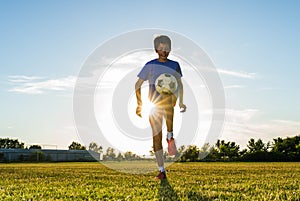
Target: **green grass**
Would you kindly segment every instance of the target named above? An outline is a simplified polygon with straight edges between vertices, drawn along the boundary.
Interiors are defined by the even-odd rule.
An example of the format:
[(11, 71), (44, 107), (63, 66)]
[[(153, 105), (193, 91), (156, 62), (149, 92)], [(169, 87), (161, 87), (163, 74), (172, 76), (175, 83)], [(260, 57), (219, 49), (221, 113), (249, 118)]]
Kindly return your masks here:
[[(156, 172), (144, 174), (128, 174), (112, 170), (98, 163), (42, 163), (40, 164), (0, 164), (0, 200), (300, 200), (300, 163), (175, 163), (167, 168), (168, 179), (163, 182), (153, 180)], [(122, 167), (126, 167), (133, 168), (135, 162), (129, 163), (122, 163)]]

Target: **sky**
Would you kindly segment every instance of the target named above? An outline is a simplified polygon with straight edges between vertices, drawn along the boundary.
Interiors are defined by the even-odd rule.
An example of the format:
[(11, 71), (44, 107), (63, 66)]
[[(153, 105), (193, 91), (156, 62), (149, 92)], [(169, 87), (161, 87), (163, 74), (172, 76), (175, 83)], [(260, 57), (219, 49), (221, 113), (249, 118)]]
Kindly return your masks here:
[(199, 1), (134, 1), (104, 1), (47, 1), (11, 1), (1, 0), (0, 5), (0, 28), (1, 32), (0, 43), (0, 138), (11, 138), (18, 139), (28, 145), (39, 144), (46, 148), (57, 148), (65, 149), (74, 141), (80, 141), (73, 118), (73, 93), (77, 77), (87, 57), (99, 46), (115, 36), (135, 30), (154, 28), (172, 31), (183, 35), (192, 40), (208, 54), (216, 67), (224, 87), (226, 102), (226, 119), (220, 139), (237, 142), (241, 147), (245, 147), (249, 138), (260, 139), (266, 142), (278, 137), (294, 136), (300, 133), (300, 101), (299, 88), (300, 60), (299, 62), (300, 47), (299, 2), (290, 0), (241, 1), (235, 0), (219, 1), (215, 0)]

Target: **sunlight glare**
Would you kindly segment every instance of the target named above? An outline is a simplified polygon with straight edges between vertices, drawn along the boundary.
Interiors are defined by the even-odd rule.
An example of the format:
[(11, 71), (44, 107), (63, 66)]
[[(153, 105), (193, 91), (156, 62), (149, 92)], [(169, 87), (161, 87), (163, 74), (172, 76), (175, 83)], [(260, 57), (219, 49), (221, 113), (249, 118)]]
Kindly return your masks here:
[(138, 128), (142, 128), (143, 129), (149, 127), (149, 115), (153, 109), (154, 108), (154, 104), (149, 101), (148, 96), (148, 87), (150, 87), (146, 84), (144, 84), (141, 89), (142, 99), (142, 118), (136, 115), (136, 106), (137, 108), (136, 96), (134, 92), (132, 94), (128, 103), (128, 115), (133, 125), (134, 125)]

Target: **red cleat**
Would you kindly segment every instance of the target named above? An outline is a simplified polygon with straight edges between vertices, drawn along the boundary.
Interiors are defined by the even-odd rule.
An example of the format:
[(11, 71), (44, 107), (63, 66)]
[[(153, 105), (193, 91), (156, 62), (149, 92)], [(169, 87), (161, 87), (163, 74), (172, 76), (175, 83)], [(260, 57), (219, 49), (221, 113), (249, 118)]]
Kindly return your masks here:
[(160, 170), (159, 174), (154, 178), (157, 180), (159, 180), (166, 179), (166, 175), (165, 171), (161, 172)]
[(169, 141), (167, 138), (168, 147), (168, 151), (170, 157), (171, 155), (171, 157), (176, 155), (177, 150), (174, 138), (172, 137)]

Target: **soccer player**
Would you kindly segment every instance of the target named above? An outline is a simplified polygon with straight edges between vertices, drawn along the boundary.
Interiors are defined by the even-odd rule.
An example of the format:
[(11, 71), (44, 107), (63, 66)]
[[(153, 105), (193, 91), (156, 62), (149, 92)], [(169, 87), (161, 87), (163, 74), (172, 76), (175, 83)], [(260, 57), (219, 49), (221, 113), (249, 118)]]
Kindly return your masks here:
[[(186, 112), (186, 106), (183, 102), (183, 87), (181, 79), (182, 75), (181, 69), (179, 63), (175, 61), (167, 59), (171, 49), (171, 41), (169, 37), (164, 35), (160, 35), (154, 39), (154, 45), (155, 51), (158, 55), (158, 58), (147, 62), (138, 75), (138, 79), (135, 85), (135, 90), (136, 94), (137, 102), (136, 114), (141, 117), (142, 106), (141, 91), (141, 87), (144, 81), (148, 80), (149, 84), (149, 92), (148, 96), (151, 102), (154, 103), (155, 107), (149, 116), (149, 119), (152, 130), (153, 140), (153, 147), (159, 170), (159, 173), (156, 177), (156, 179), (166, 179), (166, 174), (164, 166), (164, 162), (162, 142), (162, 131), (163, 119), (165, 119), (167, 128), (167, 134), (166, 139), (168, 143), (168, 151), (170, 156), (175, 155), (176, 151), (176, 147), (175, 142), (173, 136), (173, 125), (174, 107), (176, 104), (177, 97), (179, 97), (179, 107), (181, 108), (181, 112)], [(167, 73), (172, 75), (176, 78), (178, 85), (176, 92), (172, 94), (161, 94), (156, 90), (155, 86), (155, 82), (158, 77), (163, 73)]]

